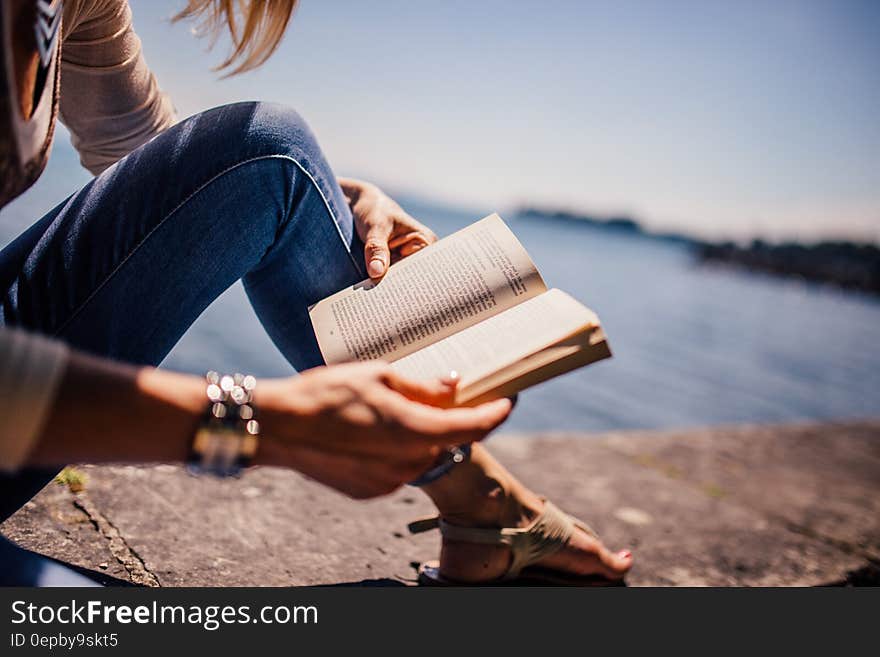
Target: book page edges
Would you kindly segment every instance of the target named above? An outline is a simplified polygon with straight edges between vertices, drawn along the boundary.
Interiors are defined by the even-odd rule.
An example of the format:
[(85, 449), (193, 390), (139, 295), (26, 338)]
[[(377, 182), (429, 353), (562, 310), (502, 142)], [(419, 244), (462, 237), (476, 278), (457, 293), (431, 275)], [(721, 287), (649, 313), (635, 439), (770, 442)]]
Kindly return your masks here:
[(584, 366), (612, 356), (611, 350), (601, 326), (594, 325), (565, 340), (540, 350), (519, 360), (511, 365), (459, 390), (455, 404), (462, 406), (474, 406), (492, 400), (511, 396), (525, 389)]
[(463, 377), (459, 389), (459, 395), (464, 395), (469, 397), (493, 386), (491, 382), (496, 381), (500, 377), (506, 379), (505, 373), (527, 367), (526, 363), (534, 363), (534, 367), (540, 367), (545, 363), (556, 359), (551, 354), (556, 353), (558, 359), (565, 356), (564, 352), (555, 350), (570, 350), (575, 346), (579, 348), (590, 344), (591, 340), (597, 343), (606, 339), (601, 327), (601, 322), (595, 312), (558, 288), (552, 288), (543, 293), (556, 301), (569, 305), (570, 310), (567, 314), (574, 316), (575, 312), (581, 316), (568, 324), (567, 332), (550, 337), (537, 347), (525, 352), (521, 351), (501, 366), (475, 378)]

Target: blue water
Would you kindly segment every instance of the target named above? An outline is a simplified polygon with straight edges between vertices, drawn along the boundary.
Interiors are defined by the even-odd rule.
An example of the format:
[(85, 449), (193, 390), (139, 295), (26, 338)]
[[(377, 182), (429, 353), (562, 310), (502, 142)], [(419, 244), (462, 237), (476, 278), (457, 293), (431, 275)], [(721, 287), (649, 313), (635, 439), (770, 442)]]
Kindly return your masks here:
[[(507, 426), (507, 431), (663, 428), (730, 423), (880, 416), (880, 299), (831, 288), (722, 268), (695, 265), (686, 246), (564, 221), (504, 217), (532, 255), (549, 285), (565, 290), (595, 310), (603, 320), (615, 357), (524, 392)], [(266, 336), (250, 308), (241, 286), (236, 284), (209, 307), (165, 360), (165, 367), (199, 373), (208, 368), (249, 371), (263, 376), (288, 374), (292, 371)], [(0, 214), (0, 246), (87, 179), (68, 146), (60, 146), (39, 185)], [(405, 199), (405, 207), (444, 236), (492, 210), (461, 212)]]

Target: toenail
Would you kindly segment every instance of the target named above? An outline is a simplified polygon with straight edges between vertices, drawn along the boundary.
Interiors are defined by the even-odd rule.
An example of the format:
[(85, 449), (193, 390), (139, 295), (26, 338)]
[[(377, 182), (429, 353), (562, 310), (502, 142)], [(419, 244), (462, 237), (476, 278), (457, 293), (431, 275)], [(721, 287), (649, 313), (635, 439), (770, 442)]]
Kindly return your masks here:
[(623, 550), (618, 553), (618, 556), (623, 559), (627, 559), (631, 557), (631, 552), (627, 550)]

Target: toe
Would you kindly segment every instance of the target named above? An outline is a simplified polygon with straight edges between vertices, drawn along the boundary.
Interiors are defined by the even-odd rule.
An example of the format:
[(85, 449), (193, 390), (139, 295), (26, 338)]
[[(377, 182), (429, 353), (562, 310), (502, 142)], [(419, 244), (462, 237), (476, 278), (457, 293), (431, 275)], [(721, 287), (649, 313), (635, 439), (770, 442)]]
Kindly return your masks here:
[(600, 561), (604, 575), (612, 579), (620, 579), (629, 571), (632, 566), (633, 560), (631, 552), (627, 550), (620, 551), (615, 553), (602, 546), (599, 555)]

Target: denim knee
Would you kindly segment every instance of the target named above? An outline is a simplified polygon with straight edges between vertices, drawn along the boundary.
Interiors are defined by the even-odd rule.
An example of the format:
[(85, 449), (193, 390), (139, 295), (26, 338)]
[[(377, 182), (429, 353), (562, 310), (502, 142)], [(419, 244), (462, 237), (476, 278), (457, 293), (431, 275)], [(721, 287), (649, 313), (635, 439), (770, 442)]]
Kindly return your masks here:
[(248, 118), (244, 136), (250, 157), (269, 156), (285, 156), (294, 159), (304, 168), (314, 175), (318, 174), (329, 173), (329, 169), (315, 135), (300, 114), (287, 105), (265, 102), (242, 103)]
[(303, 213), (306, 222), (331, 220), (339, 236), (350, 249), (357, 238), (348, 204), (314, 134), (300, 114), (287, 105), (265, 102), (246, 102), (226, 107), (236, 118), (231, 119), (229, 127), (241, 133), (238, 140), (229, 140), (238, 164), (269, 159), (274, 160), (280, 166), (264, 168), (263, 181), (277, 181), (288, 200), (286, 219), (296, 212), (299, 204), (312, 193), (320, 211)]

